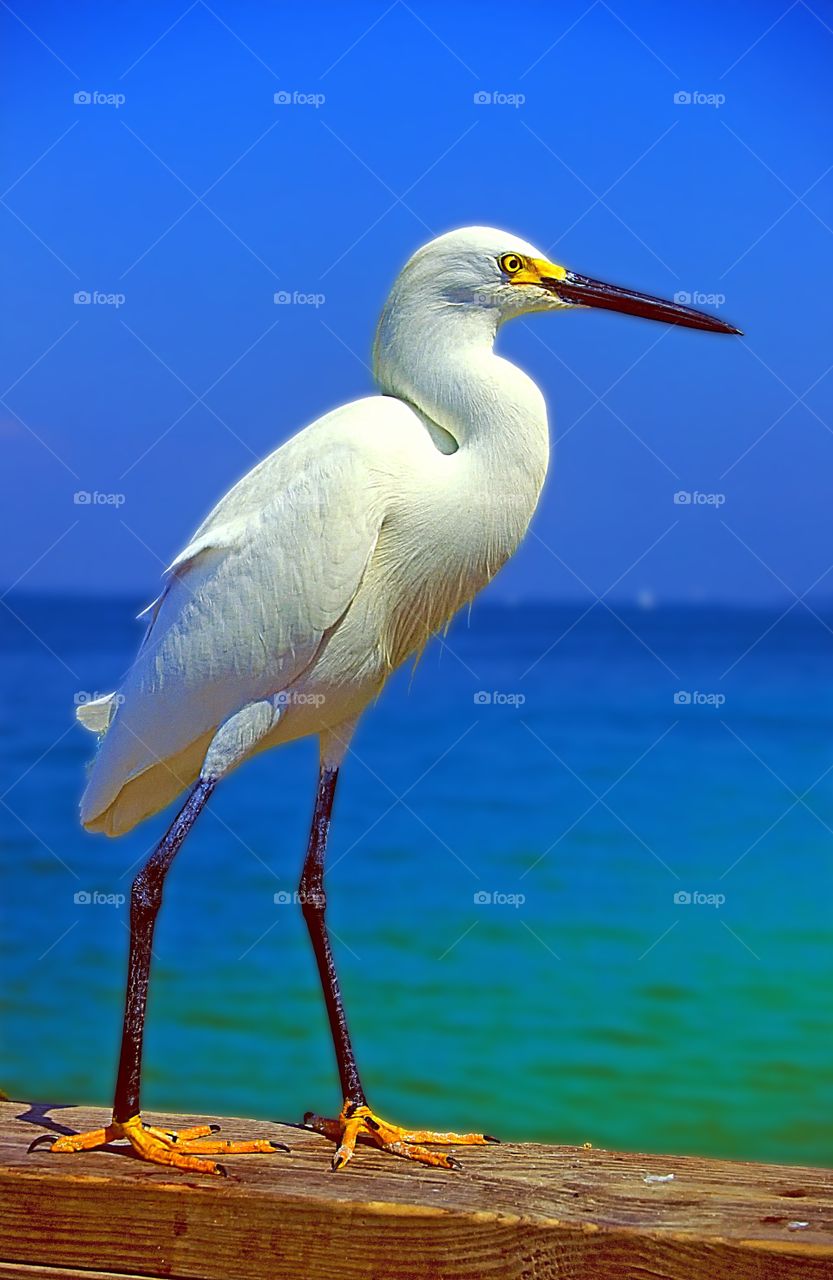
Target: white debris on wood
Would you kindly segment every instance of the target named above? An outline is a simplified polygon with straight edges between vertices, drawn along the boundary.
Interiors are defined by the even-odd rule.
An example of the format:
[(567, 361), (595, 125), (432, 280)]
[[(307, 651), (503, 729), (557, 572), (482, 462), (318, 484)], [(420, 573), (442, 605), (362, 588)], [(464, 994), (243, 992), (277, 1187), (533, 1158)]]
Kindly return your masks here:
[(648, 1174), (643, 1178), (643, 1182), (647, 1184), (656, 1184), (667, 1183), (673, 1181), (675, 1176), (672, 1172), (671, 1174), (664, 1175)]
[(787, 1224), (789, 1230), (800, 1230), (809, 1227), (809, 1222), (805, 1221), (792, 1221)]

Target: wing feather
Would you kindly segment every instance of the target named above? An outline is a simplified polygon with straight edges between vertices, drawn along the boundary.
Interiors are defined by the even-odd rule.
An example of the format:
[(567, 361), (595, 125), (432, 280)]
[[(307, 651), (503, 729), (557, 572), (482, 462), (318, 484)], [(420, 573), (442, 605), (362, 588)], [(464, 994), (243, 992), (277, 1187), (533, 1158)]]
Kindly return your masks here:
[(150, 623), (137, 658), (117, 693), (116, 710), (97, 756), (82, 803), (82, 821), (89, 825), (111, 805), (121, 788), (143, 771), (177, 756), (245, 704), (287, 688), (312, 662), (326, 633), (349, 608), (373, 551), (384, 518), (386, 491), (361, 431), (351, 431), (365, 402), (357, 402), (319, 420), (255, 467), (220, 502), (166, 572), (164, 591), (151, 607)]

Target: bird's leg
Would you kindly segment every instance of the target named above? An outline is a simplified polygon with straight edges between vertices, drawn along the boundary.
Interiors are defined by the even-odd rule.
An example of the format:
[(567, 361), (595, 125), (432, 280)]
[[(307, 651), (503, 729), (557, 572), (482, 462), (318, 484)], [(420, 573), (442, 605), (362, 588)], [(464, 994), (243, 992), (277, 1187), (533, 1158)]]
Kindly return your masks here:
[(185, 838), (208, 800), (216, 784), (209, 779), (199, 781), (167, 832), (133, 881), (130, 910), (130, 941), (127, 984), (121, 1046), (113, 1112), (114, 1122), (123, 1124), (139, 1114), (140, 1108), (140, 1085), (144, 1028), (154, 931), (161, 902), (164, 879)]
[(203, 1173), (225, 1174), (222, 1166), (201, 1156), (258, 1152), (272, 1153), (277, 1149), (287, 1149), (281, 1144), (265, 1140), (226, 1142), (213, 1138), (220, 1126), (210, 1125), (175, 1132), (143, 1124), (140, 1114), (140, 1084), (144, 1026), (155, 924), (161, 902), (164, 878), (182, 844), (216, 786), (217, 778), (200, 778), (178, 815), (134, 880), (131, 892), (129, 960), (121, 1049), (111, 1124), (100, 1130), (54, 1138), (46, 1134), (30, 1145), (30, 1151), (46, 1142), (54, 1153), (69, 1153), (90, 1150), (121, 1138), (127, 1138), (137, 1155), (151, 1162)]
[(323, 990), (333, 1039), (343, 1096), (357, 1105), (364, 1105), (366, 1101), (359, 1075), (349, 1033), (325, 919), (326, 901), (324, 886), (324, 862), (334, 795), (338, 776), (338, 768), (321, 767), (308, 848), (299, 887), (299, 896), (305, 921), (309, 932)]
[(369, 1143), (387, 1152), (425, 1164), (451, 1169), (462, 1168), (454, 1156), (429, 1150), (423, 1143), (451, 1145), (480, 1145), (498, 1140), (487, 1135), (409, 1131), (384, 1121), (369, 1109), (360, 1079), (350, 1038), (325, 919), (326, 901), (324, 886), (325, 855), (338, 770), (322, 764), (307, 852), (299, 888), (299, 897), (312, 944), (324, 993), (344, 1101), (339, 1117), (332, 1119), (309, 1112), (304, 1115), (304, 1124), (338, 1144), (332, 1163), (334, 1171), (343, 1168), (352, 1157), (357, 1140)]

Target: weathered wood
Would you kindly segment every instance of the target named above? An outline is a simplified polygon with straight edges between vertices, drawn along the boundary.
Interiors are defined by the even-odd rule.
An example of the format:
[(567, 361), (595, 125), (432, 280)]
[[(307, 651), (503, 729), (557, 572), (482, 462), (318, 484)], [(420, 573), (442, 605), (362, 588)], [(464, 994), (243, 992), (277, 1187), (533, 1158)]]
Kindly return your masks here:
[[(181, 1175), (141, 1162), (123, 1149), (67, 1156), (25, 1150), (39, 1133), (99, 1128), (109, 1117), (102, 1109), (0, 1105), (0, 1280), (96, 1280), (170, 1276), (203, 1280), (315, 1280), (337, 1276), (342, 1280), (620, 1280), (772, 1280), (833, 1278), (833, 1173), (823, 1170), (525, 1144), (459, 1150), (466, 1171), (455, 1174), (419, 1167), (361, 1146), (348, 1170), (335, 1175), (328, 1171), (332, 1148), (326, 1140), (302, 1129), (249, 1120), (223, 1119), (223, 1137), (268, 1136), (291, 1145), (292, 1155), (228, 1157), (228, 1180)], [(153, 1122), (182, 1128), (216, 1118), (152, 1115)], [(646, 1176), (672, 1174), (672, 1181), (645, 1183)]]

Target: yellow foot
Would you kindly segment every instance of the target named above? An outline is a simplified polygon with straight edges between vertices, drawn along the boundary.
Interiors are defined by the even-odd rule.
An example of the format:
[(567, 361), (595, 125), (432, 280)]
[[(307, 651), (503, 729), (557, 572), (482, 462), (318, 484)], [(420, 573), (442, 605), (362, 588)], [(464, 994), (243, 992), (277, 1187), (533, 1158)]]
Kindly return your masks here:
[(409, 1131), (382, 1120), (365, 1105), (354, 1103), (346, 1099), (338, 1119), (331, 1119), (309, 1112), (304, 1115), (304, 1126), (325, 1136), (338, 1145), (332, 1161), (333, 1171), (341, 1170), (352, 1157), (357, 1141), (365, 1142), (389, 1153), (427, 1165), (457, 1170), (463, 1167), (451, 1154), (432, 1151), (422, 1144), (429, 1143), (445, 1145), (481, 1145), (500, 1141), (489, 1135), (470, 1133), (466, 1134), (433, 1132), (425, 1130)]
[(52, 1153), (73, 1153), (91, 1150), (120, 1139), (127, 1139), (138, 1157), (150, 1162), (199, 1173), (227, 1176), (225, 1167), (204, 1156), (261, 1153), (273, 1154), (276, 1150), (290, 1151), (284, 1144), (268, 1140), (223, 1141), (214, 1137), (221, 1127), (215, 1124), (174, 1131), (146, 1125), (138, 1115), (123, 1122), (112, 1121), (106, 1128), (56, 1138), (51, 1133), (35, 1139), (27, 1149), (31, 1152), (41, 1145), (49, 1144)]

